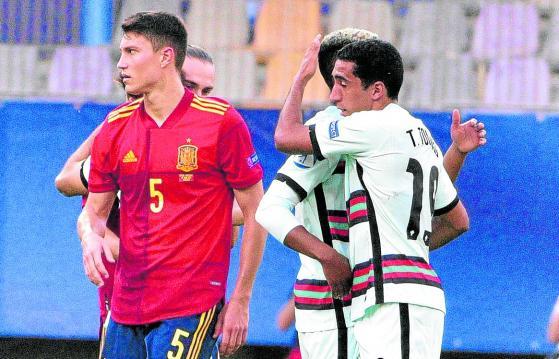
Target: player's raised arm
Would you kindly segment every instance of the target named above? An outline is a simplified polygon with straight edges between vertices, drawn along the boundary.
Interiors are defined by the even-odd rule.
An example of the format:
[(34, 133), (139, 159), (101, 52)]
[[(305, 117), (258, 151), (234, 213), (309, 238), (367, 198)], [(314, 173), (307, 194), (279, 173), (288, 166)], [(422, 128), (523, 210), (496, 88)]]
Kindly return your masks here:
[(467, 122), (461, 123), (461, 116), (459, 110), (454, 109), (452, 113), (452, 122), (450, 132), (452, 141), (451, 145), (445, 154), (443, 162), (444, 167), (452, 181), (455, 182), (464, 163), (467, 154), (486, 144), (486, 132), (484, 123), (479, 122), (475, 119), (471, 119)]
[(294, 81), (280, 114), (274, 137), (275, 145), (278, 150), (286, 153), (307, 154), (311, 154), (313, 150), (308, 128), (302, 124), (301, 107), (305, 87), (316, 71), (318, 64), (318, 54), (320, 47), (321, 36), (317, 35), (306, 52), (303, 59), (299, 70), (294, 79)]

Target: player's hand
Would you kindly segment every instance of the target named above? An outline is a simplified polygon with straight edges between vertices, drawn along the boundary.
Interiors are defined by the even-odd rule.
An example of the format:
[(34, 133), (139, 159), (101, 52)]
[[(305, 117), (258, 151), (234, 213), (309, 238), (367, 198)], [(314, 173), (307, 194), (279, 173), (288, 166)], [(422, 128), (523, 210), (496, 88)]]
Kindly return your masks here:
[(341, 299), (350, 292), (353, 276), (348, 259), (333, 249), (331, 254), (326, 260), (322, 260), (321, 262), (324, 273), (327, 280), (332, 289), (332, 294), (334, 299)]
[(318, 54), (320, 47), (321, 40), (321, 36), (319, 33), (313, 40), (310, 46), (306, 51), (297, 74), (295, 80), (296, 81), (301, 81), (304, 86), (314, 75), (316, 71), (318, 64)]
[(479, 147), (485, 145), (487, 141), (485, 127), (483, 123), (479, 122), (475, 119), (471, 119), (465, 123), (461, 123), (461, 116), (459, 110), (454, 109), (452, 113), (451, 138), (458, 151), (464, 154), (474, 151)]
[(219, 349), (220, 353), (225, 356), (231, 355), (241, 347), (246, 341), (248, 330), (249, 314), (248, 301), (232, 298), (223, 308), (219, 315), (213, 337), (217, 338), (221, 333), (222, 339)]
[(101, 236), (92, 231), (82, 237), (82, 256), (85, 273), (91, 282), (98, 286), (102, 286), (104, 283), (103, 278), (108, 278), (109, 275), (103, 263), (102, 258), (103, 253), (105, 253), (109, 262), (114, 262), (113, 255), (108, 247), (109, 245)]

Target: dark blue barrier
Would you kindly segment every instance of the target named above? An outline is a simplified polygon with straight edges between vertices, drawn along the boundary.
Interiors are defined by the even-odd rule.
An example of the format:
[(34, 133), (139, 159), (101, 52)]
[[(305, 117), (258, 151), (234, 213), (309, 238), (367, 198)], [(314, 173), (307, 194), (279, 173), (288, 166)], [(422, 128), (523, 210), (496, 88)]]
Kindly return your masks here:
[[(559, 290), (558, 198), (559, 118), (552, 117), (539, 124), (533, 114), (478, 114), (478, 118), (487, 124), (489, 142), (486, 147), (470, 155), (457, 183), (460, 195), (470, 214), (471, 230), (456, 241), (432, 254), (432, 262), (442, 279), (447, 296), (448, 309), (443, 349), (494, 352), (548, 352), (552, 347), (544, 340), (548, 317)], [(96, 338), (98, 322), (96, 291), (83, 274), (80, 246), (75, 231), (75, 221), (80, 209), (79, 198), (66, 199), (56, 192), (53, 181), (65, 160), (102, 119), (112, 106), (89, 104), (77, 109), (68, 104), (6, 103), (0, 107), (0, 162), (0, 184), (3, 190), (0, 196), (0, 264), (0, 336), (24, 336), (62, 338)], [(275, 315), (289, 297), (299, 261), (296, 255), (270, 238), (257, 279), (251, 309), (250, 343), (257, 345), (286, 345), (291, 343), (293, 333), (280, 333), (275, 327)], [(254, 144), (265, 170), (265, 187), (269, 184), (285, 157), (274, 149), (272, 135), (278, 112), (266, 110), (241, 110), (252, 133)], [(443, 149), (449, 146), (450, 113), (416, 113), (424, 120)], [(233, 251), (230, 280), (230, 290), (237, 272), (239, 245)]]

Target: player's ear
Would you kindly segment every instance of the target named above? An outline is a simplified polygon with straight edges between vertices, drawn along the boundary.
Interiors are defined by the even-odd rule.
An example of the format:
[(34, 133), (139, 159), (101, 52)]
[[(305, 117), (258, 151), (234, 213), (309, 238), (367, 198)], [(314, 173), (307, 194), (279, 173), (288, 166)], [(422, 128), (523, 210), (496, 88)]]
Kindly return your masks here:
[(168, 66), (174, 66), (175, 55), (174, 50), (172, 47), (163, 47), (160, 51), (160, 58), (161, 66), (162, 68)]
[(369, 97), (370, 95), (371, 100), (376, 101), (378, 101), (382, 99), (386, 96), (387, 96), (387, 90), (384, 83), (381, 81), (376, 81), (368, 87)]

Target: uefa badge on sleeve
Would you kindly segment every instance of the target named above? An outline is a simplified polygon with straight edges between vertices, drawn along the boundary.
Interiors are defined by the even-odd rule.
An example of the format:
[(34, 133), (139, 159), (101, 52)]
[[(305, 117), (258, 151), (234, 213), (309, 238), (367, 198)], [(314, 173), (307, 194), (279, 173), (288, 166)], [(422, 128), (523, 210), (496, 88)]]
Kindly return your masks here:
[(252, 155), (247, 158), (247, 164), (249, 168), (253, 168), (259, 161), (259, 159), (256, 153), (253, 153)]
[(338, 121), (338, 120), (334, 121), (329, 124), (329, 134), (330, 140), (339, 136)]

